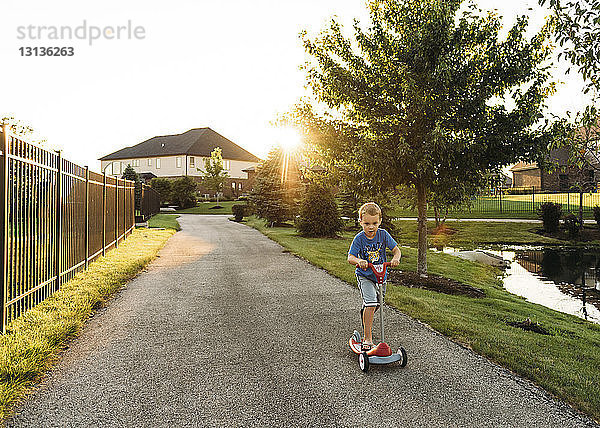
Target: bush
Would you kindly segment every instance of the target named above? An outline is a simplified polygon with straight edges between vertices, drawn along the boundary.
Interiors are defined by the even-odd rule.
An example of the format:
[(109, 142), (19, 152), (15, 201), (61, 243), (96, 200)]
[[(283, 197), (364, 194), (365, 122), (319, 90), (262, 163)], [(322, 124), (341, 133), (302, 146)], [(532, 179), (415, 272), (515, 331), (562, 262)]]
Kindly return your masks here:
[(186, 176), (175, 180), (172, 184), (172, 194), (173, 202), (181, 209), (190, 208), (196, 206), (197, 201), (195, 196), (197, 185), (196, 181), (190, 177)]
[(317, 183), (312, 183), (307, 186), (305, 195), (301, 203), (299, 216), (296, 220), (296, 228), (301, 235), (307, 237), (336, 237), (338, 233), (342, 230), (344, 224), (339, 215), (338, 208), (331, 190)]
[(549, 202), (545, 202), (539, 208), (538, 212), (543, 222), (543, 226), (545, 231), (550, 233), (558, 231), (559, 221), (562, 215), (562, 208), (561, 204)]
[(598, 227), (600, 228), (600, 207), (598, 206), (594, 206), (593, 208), (593, 212), (594, 218)]
[(246, 206), (244, 205), (234, 205), (232, 206), (232, 210), (236, 222), (241, 222), (245, 214), (245, 210)]
[(579, 219), (576, 215), (572, 214), (570, 214), (565, 217), (563, 221), (564, 225), (567, 230), (570, 237), (572, 238), (577, 236), (579, 232), (581, 227), (581, 223)]
[(170, 203), (172, 199), (172, 184), (171, 180), (163, 178), (153, 178), (150, 183), (150, 185), (160, 196), (160, 204), (163, 205)]

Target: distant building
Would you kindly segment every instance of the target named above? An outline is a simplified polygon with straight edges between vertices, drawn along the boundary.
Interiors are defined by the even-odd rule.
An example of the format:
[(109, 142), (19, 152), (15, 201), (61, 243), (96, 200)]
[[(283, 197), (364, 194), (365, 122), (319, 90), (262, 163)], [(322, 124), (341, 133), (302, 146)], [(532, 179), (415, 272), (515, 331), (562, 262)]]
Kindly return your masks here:
[[(229, 175), (224, 193), (235, 197), (248, 190), (248, 174), (244, 170), (257, 166), (261, 160), (251, 153), (209, 128), (195, 128), (181, 134), (157, 136), (133, 146), (124, 148), (100, 158), (102, 170), (106, 169), (107, 175), (120, 176), (127, 165), (131, 165), (138, 174), (167, 178), (176, 178), (184, 176), (191, 176), (200, 181), (201, 175), (200, 170), (204, 170), (204, 160), (210, 157), (212, 151), (217, 147), (221, 147), (224, 166)], [(205, 189), (200, 189), (200, 193), (210, 193)]]
[(585, 192), (597, 190), (599, 177), (594, 168), (589, 168), (579, 169), (568, 164), (568, 152), (564, 149), (558, 149), (550, 152), (549, 156), (550, 160), (558, 165), (558, 169), (553, 172), (549, 172), (540, 168), (537, 163), (528, 163), (520, 162), (513, 166), (510, 170), (513, 174), (513, 187), (535, 187), (535, 191), (549, 191), (566, 192), (581, 184)]

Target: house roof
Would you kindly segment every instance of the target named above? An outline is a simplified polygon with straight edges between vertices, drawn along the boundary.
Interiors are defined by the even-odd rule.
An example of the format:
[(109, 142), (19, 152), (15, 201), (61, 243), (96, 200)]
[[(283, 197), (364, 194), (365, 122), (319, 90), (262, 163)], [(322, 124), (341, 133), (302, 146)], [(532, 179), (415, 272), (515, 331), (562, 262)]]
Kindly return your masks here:
[(222, 156), (224, 159), (256, 162), (260, 162), (259, 158), (211, 129), (207, 127), (205, 128), (195, 128), (181, 134), (170, 135), (154, 137), (133, 146), (124, 148), (100, 158), (99, 160), (109, 160), (142, 158), (166, 156), (181, 155), (187, 155), (209, 157), (211, 153), (216, 147), (220, 147), (222, 151)]
[(509, 170), (513, 172), (518, 171), (530, 170), (539, 168), (537, 163), (536, 162), (532, 163), (519, 162), (513, 166), (513, 167)]

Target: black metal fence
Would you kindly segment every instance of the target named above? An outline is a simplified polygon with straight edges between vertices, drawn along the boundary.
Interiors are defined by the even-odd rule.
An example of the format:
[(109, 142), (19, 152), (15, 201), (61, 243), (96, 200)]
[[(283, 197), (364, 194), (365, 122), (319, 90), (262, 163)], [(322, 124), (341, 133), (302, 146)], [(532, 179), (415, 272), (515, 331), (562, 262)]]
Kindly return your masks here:
[(72, 278), (77, 272), (87, 268), (88, 264), (107, 250), (118, 245), (134, 229), (134, 182), (110, 177), (90, 171), (63, 158), (60, 152), (54, 152), (23, 140), (12, 134), (4, 125), (0, 137), (0, 192), (2, 199), (0, 206), (0, 240), (2, 247), (0, 254), (0, 301), (3, 334), (8, 323), (58, 290), (63, 282)]
[(517, 189), (516, 193), (514, 189), (497, 190), (492, 194), (480, 196), (476, 198), (468, 209), (471, 213), (513, 213), (517, 214), (522, 213), (535, 213), (544, 202), (551, 202), (561, 204), (564, 214), (570, 212), (575, 213), (579, 211), (580, 201), (584, 213), (592, 212), (594, 206), (600, 206), (600, 193), (592, 192), (586, 192), (580, 193), (577, 189), (573, 189), (569, 192), (545, 192), (541, 193), (533, 187)]

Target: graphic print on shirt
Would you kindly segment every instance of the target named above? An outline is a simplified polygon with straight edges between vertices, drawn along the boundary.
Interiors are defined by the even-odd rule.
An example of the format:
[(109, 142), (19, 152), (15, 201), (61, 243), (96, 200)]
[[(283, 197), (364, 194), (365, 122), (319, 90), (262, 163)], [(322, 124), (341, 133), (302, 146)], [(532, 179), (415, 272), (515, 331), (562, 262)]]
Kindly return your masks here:
[(382, 246), (383, 243), (378, 243), (372, 245), (366, 246), (364, 250), (368, 257), (368, 261), (373, 264), (377, 264), (380, 258), (380, 250)]

